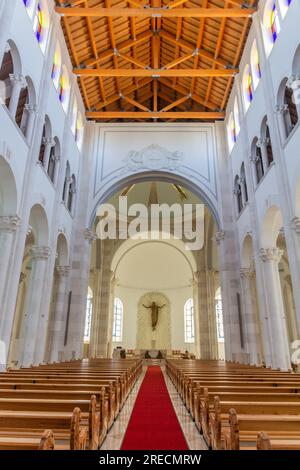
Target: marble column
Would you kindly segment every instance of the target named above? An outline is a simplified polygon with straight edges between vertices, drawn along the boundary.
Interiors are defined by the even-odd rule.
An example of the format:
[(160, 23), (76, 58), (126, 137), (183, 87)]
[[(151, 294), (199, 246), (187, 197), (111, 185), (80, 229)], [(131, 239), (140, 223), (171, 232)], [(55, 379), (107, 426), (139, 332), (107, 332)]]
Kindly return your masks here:
[(241, 278), (241, 283), (244, 302), (243, 301), (247, 336), (247, 345), (249, 353), (249, 360), (250, 364), (261, 364), (260, 338), (260, 334), (257, 313), (255, 308), (257, 300), (253, 299), (253, 295), (252, 282), (255, 281), (255, 271), (245, 268), (241, 268), (240, 272)]
[(281, 286), (278, 265), (283, 253), (279, 248), (261, 248), (260, 253), (261, 259), (263, 263), (264, 280), (265, 282), (267, 311), (266, 314), (271, 340), (271, 348), (272, 366), (275, 368), (279, 368), (282, 370), (288, 370), (291, 366), (285, 316)]
[(25, 109), (28, 115), (28, 117), (26, 127), (25, 135), (28, 143), (30, 144), (32, 138), (35, 121), (35, 120), (37, 113), (37, 105), (25, 104)]
[(276, 105), (275, 110), (276, 113), (278, 117), (278, 124), (280, 132), (281, 138), (281, 142), (284, 143), (287, 137), (286, 120), (285, 115), (288, 111), (288, 106), (287, 104), (284, 104), (280, 105)]
[[(197, 313), (198, 322), (195, 321), (195, 334), (198, 329), (198, 338), (196, 338), (197, 342), (199, 346), (199, 351), (201, 359), (210, 359), (210, 339), (209, 324), (208, 313), (207, 294), (207, 290), (206, 275), (204, 261), (204, 254), (201, 250), (199, 257), (199, 265), (204, 268), (194, 274), (194, 278), (195, 282), (194, 288), (196, 291), (198, 299), (197, 306), (198, 306)], [(195, 318), (196, 321), (196, 315)]]
[[(17, 229), (21, 222), (20, 218), (17, 216), (0, 216), (0, 305), (3, 306), (4, 304), (4, 297), (6, 290), (6, 283), (11, 260), (13, 244), (15, 237), (15, 233)], [(0, 324), (0, 333), (2, 339), (2, 334), (1, 321)]]
[(60, 155), (56, 155), (53, 157), (54, 163), (54, 174), (53, 183), (56, 188), (58, 184), (59, 175), (60, 161), (61, 159)]
[(44, 136), (42, 140), (45, 147), (43, 162), (43, 167), (44, 167), (46, 172), (48, 171), (48, 167), (51, 153), (52, 148), (55, 146), (55, 140), (51, 138), (45, 137)]
[[(261, 153), (263, 166), (263, 170), (264, 174), (265, 174), (269, 166), (269, 164), (267, 152), (267, 146), (268, 142), (267, 139), (259, 139), (256, 144), (259, 149), (260, 147)], [(259, 157), (256, 158), (259, 159)]]
[(21, 90), (27, 87), (27, 83), (25, 77), (20, 74), (10, 74), (10, 80), (12, 85), (11, 98), (10, 96), (9, 110), (12, 117), (15, 118), (18, 106)]
[(26, 296), (23, 315), (21, 339), (20, 360), (20, 364), (24, 366), (29, 366), (34, 363), (34, 357), (36, 342), (40, 341), (38, 328), (41, 311), (41, 307), (43, 300), (43, 287), (47, 264), (50, 253), (50, 248), (43, 246), (34, 246), (30, 249), (31, 265), (31, 272), (28, 286)]
[(53, 319), (50, 332), (49, 353), (50, 362), (56, 362), (63, 359), (63, 348), (67, 310), (67, 295), (70, 270), (70, 266), (56, 266), (55, 271), (56, 284), (55, 301), (53, 307)]

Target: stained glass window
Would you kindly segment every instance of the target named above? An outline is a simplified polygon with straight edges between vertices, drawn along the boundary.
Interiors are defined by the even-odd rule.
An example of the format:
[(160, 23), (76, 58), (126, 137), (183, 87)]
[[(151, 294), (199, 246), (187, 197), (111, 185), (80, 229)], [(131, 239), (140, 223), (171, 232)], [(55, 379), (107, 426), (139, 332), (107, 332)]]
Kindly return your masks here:
[(52, 79), (56, 88), (57, 89), (58, 89), (60, 81), (61, 63), (61, 53), (59, 44), (57, 43), (54, 55), (52, 71), (51, 77), (52, 75)]
[(194, 309), (193, 300), (194, 299), (190, 298), (186, 301), (184, 308), (184, 314), (185, 336), (185, 342), (188, 343), (193, 343), (195, 342), (195, 338), (194, 317)]
[(251, 51), (251, 68), (253, 80), (253, 86), (255, 90), (257, 86), (261, 77), (261, 73), (260, 60), (256, 41), (254, 41)]
[(83, 136), (83, 121), (82, 116), (80, 112), (78, 112), (77, 117), (76, 125), (75, 140), (80, 148), (81, 145)]
[(40, 1), (39, 1), (36, 9), (34, 21), (34, 29), (38, 42), (42, 42), (43, 38), (43, 34), (44, 20), (42, 5)]
[(270, 23), (272, 38), (273, 42), (275, 43), (277, 39), (280, 29), (280, 25), (278, 11), (275, 3), (274, 1), (270, 15)]
[(113, 329), (113, 333), (112, 338), (113, 342), (121, 342), (122, 340), (122, 334), (123, 314), (123, 305), (122, 301), (118, 298), (115, 298), (114, 303), (114, 314)]
[(69, 78), (67, 70), (65, 66), (63, 66), (59, 81), (59, 99), (62, 104), (65, 111), (67, 113), (70, 94), (70, 85)]

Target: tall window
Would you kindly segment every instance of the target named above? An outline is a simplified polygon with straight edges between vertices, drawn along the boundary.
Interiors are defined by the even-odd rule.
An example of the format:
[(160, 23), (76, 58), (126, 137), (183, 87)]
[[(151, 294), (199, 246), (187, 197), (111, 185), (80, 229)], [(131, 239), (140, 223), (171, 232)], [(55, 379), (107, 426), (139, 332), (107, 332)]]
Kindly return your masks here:
[(215, 308), (216, 318), (217, 334), (217, 338), (218, 342), (224, 342), (224, 331), (223, 318), (222, 305), (221, 290), (219, 287), (216, 292), (215, 299)]
[(185, 342), (188, 343), (193, 343), (195, 342), (195, 338), (194, 317), (194, 310), (193, 299), (189, 298), (186, 302), (184, 306), (184, 314), (185, 336)]
[(70, 95), (70, 84), (68, 72), (66, 67), (63, 64), (59, 82), (59, 99), (62, 104), (64, 110), (67, 114)]
[(255, 91), (261, 77), (261, 72), (259, 55), (256, 40), (254, 40), (251, 51), (251, 69), (253, 80), (253, 87)]
[(277, 39), (278, 35), (280, 31), (280, 24), (278, 12), (275, 2), (274, 1), (270, 14), (270, 24), (271, 32), (273, 43), (275, 43)]
[(112, 341), (115, 342), (121, 342), (122, 340), (122, 334), (123, 314), (123, 304), (122, 302), (119, 298), (115, 298), (114, 303), (114, 313), (113, 330)]
[(243, 91), (245, 106), (246, 111), (247, 111), (253, 99), (253, 90), (252, 77), (250, 68), (249, 64), (247, 64), (244, 71), (243, 80)]
[(53, 63), (51, 76), (54, 83), (56, 89), (58, 89), (58, 88), (60, 84), (60, 80), (61, 66), (62, 66), (61, 61), (61, 52), (59, 43), (57, 42), (53, 60)]
[(88, 292), (86, 308), (86, 316), (84, 334), (84, 342), (89, 342), (90, 340), (91, 329), (92, 315), (93, 308), (92, 301), (93, 300), (92, 293), (91, 289), (89, 288)]

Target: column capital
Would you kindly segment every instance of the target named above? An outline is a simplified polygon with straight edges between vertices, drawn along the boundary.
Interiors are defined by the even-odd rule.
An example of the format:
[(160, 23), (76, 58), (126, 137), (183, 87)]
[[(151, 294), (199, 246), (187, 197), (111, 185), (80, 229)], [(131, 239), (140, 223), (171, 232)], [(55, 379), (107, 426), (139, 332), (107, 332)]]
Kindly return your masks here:
[(30, 255), (31, 259), (38, 260), (46, 260), (49, 258), (51, 251), (49, 247), (35, 245), (31, 247), (30, 251)]
[(28, 103), (26, 104), (25, 105), (25, 110), (30, 114), (34, 114), (36, 115), (38, 110), (38, 106), (35, 104), (33, 105), (29, 103)]
[(68, 265), (59, 265), (55, 267), (56, 271), (56, 272), (59, 277), (68, 277), (70, 272), (70, 266)]
[(252, 163), (256, 165), (256, 163), (260, 160), (259, 156), (255, 155), (250, 155), (250, 160)]
[(256, 275), (256, 271), (250, 268), (240, 268), (240, 275), (242, 279), (255, 279)]
[(15, 232), (17, 229), (21, 224), (21, 219), (17, 216), (0, 216), (0, 231), (3, 231), (11, 233)]
[(294, 217), (290, 222), (290, 226), (295, 232), (299, 237), (300, 234), (300, 218), (298, 217)]
[(212, 240), (216, 242), (219, 245), (222, 240), (224, 240), (225, 236), (225, 231), (223, 230), (218, 230), (220, 231), (216, 231), (212, 238)]
[(270, 139), (268, 138), (261, 138), (257, 140), (256, 145), (259, 148), (264, 148), (270, 143)]
[(85, 228), (84, 234), (84, 238), (90, 242), (88, 243), (92, 243), (95, 239), (96, 241), (97, 237), (96, 233), (92, 230), (87, 228), (86, 230)]
[(287, 112), (288, 110), (288, 106), (287, 104), (284, 104), (280, 105), (276, 105), (275, 108), (275, 113), (279, 114), (283, 114)]
[(52, 147), (54, 147), (56, 143), (54, 139), (51, 138), (53, 137), (44, 137), (43, 136), (42, 141), (45, 146), (50, 145)]
[(278, 249), (280, 248), (274, 247), (276, 248), (261, 248), (260, 251), (260, 256), (263, 262), (272, 261), (279, 263), (283, 254), (283, 250)]
[(25, 77), (21, 74), (14, 73), (9, 75), (10, 80), (14, 85), (18, 83), (22, 90), (22, 88), (26, 88), (27, 86), (27, 82)]
[(300, 87), (300, 74), (293, 74), (289, 79), (287, 82), (287, 85), (288, 87), (293, 89), (294, 90), (298, 90)]

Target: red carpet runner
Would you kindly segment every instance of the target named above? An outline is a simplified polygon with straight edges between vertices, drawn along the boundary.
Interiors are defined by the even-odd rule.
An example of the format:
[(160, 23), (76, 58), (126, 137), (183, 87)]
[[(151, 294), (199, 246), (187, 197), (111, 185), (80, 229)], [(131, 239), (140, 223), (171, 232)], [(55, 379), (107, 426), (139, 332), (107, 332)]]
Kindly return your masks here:
[(165, 383), (160, 367), (156, 366), (149, 366), (146, 374), (139, 391), (132, 413), (122, 445), (121, 450), (188, 450), (187, 444), (176, 415), (168, 392)]

